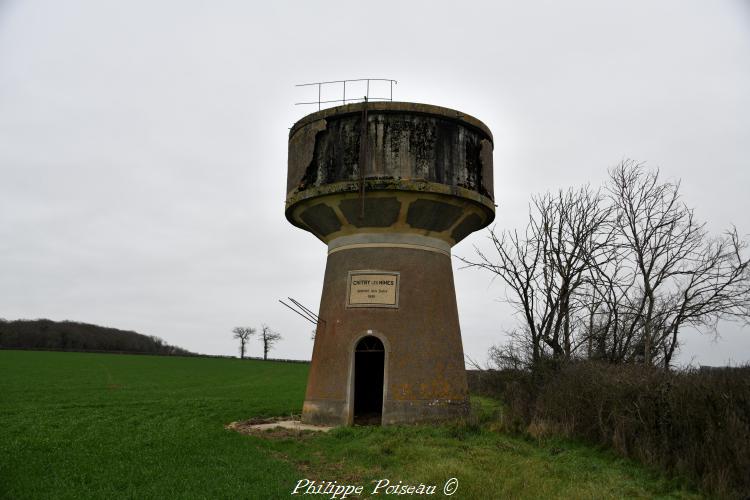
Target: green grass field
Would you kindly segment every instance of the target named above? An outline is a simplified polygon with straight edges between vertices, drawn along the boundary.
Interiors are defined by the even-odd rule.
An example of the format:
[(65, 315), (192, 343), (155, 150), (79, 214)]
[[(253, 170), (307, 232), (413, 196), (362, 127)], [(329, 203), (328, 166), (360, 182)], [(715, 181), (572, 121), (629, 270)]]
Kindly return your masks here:
[[(308, 366), (300, 364), (222, 359), (41, 352), (0, 351), (0, 498), (247, 498), (270, 499), (288, 497), (297, 482), (303, 478), (364, 486), (365, 493), (372, 491), (372, 479), (388, 478), (393, 484), (436, 484), (439, 498), (446, 480), (458, 478), (458, 491), (450, 498), (694, 498), (698, 495), (644, 468), (606, 452), (569, 441), (553, 440), (540, 443), (496, 430), (497, 402), (475, 398), (480, 424), (339, 428), (327, 434), (305, 434), (274, 438), (243, 435), (223, 429), (226, 423), (256, 416), (278, 416), (301, 412)], [(323, 495), (306, 498), (331, 498)]]

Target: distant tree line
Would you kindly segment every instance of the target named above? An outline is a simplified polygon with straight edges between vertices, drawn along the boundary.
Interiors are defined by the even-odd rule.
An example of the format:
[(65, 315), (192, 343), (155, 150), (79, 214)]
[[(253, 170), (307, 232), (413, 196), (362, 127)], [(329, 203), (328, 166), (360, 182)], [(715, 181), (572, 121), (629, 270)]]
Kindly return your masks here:
[(9, 349), (42, 349), (88, 351), (112, 351), (146, 353), (162, 355), (192, 355), (193, 353), (182, 348), (170, 345), (159, 337), (140, 334), (135, 332), (70, 321), (58, 322), (46, 319), (9, 321), (0, 318), (0, 348)]

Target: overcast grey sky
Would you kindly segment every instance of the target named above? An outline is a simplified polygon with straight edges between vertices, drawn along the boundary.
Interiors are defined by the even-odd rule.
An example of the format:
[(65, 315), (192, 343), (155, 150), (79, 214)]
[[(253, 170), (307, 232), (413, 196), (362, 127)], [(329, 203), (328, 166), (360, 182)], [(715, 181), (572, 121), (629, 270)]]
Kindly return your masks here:
[[(273, 356), (309, 359), (311, 326), (276, 302), (290, 295), (317, 311), (326, 256), (326, 246), (284, 220), (287, 128), (312, 109), (292, 105), (311, 96), (294, 83), (379, 76), (397, 79), (394, 98), (455, 108), (481, 119), (493, 130), (498, 229), (522, 226), (531, 194), (583, 183), (602, 184), (608, 168), (626, 157), (644, 161), (670, 179), (681, 179), (684, 198), (716, 233), (734, 223), (744, 235), (750, 232), (750, 5), (744, 1), (393, 2), (55, 1), (0, 1), (0, 317), (68, 319), (140, 331), (200, 353), (237, 354), (230, 330), (237, 325), (259, 326), (264, 321), (284, 335)], [(478, 360), (516, 322), (500, 299), (504, 288), (479, 271), (461, 270), (454, 265), (465, 352)], [(750, 330), (723, 324), (721, 342), (689, 332), (680, 360), (711, 365), (750, 360)], [(472, 244), (485, 245), (486, 234), (480, 231), (453, 248), (456, 255), (472, 255)]]

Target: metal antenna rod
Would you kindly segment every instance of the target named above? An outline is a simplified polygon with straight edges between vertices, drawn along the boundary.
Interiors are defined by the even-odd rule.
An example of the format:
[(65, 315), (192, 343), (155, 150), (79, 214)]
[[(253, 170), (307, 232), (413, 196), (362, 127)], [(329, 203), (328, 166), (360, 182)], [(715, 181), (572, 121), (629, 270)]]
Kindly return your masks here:
[(281, 300), (279, 298), (279, 302), (283, 305), (302, 317), (308, 321), (316, 325), (319, 323), (301, 312), (295, 309)]
[(320, 321), (319, 316), (298, 301), (290, 297), (287, 298), (313, 318), (318, 321)]

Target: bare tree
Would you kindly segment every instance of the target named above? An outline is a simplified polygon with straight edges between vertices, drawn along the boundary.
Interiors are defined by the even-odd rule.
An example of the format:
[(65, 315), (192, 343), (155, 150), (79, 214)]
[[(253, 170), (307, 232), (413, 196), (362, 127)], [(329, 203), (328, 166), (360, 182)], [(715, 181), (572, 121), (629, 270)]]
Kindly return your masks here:
[(587, 345), (587, 357), (614, 362), (622, 362), (628, 360), (632, 352), (631, 348), (634, 341), (634, 332), (628, 327), (632, 322), (632, 313), (633, 290), (636, 285), (635, 276), (622, 249), (615, 243), (610, 246), (610, 255), (598, 265), (590, 267), (588, 271), (590, 276), (585, 288), (580, 326), (583, 330)]
[(611, 170), (605, 196), (586, 187), (533, 197), (525, 232), (489, 230), (496, 255), (489, 256), (476, 248), (478, 260), (461, 259), (466, 265), (490, 271), (507, 285), (507, 299), (522, 320), (507, 345), (491, 348), (490, 359), (499, 366), (517, 366), (525, 357), (528, 366), (535, 366), (547, 357), (560, 361), (582, 356), (616, 362), (643, 362), (668, 369), (679, 346), (679, 332), (684, 325), (713, 330), (720, 319), (750, 319), (750, 259), (747, 255), (747, 244), (734, 228), (718, 238), (709, 239), (704, 224), (697, 221), (692, 210), (680, 200), (679, 183), (663, 182), (658, 171), (646, 170), (642, 164), (627, 160)]
[[(510, 293), (506, 298), (523, 320), (520, 337), (530, 344), (531, 365), (536, 365), (548, 349), (557, 360), (570, 359), (581, 344), (581, 339), (575, 338), (571, 328), (576, 310), (582, 306), (578, 296), (588, 279), (588, 269), (599, 264), (608, 258), (607, 248), (613, 231), (607, 224), (610, 211), (603, 203), (600, 193), (586, 187), (533, 197), (525, 233), (520, 234), (516, 231), (504, 231), (499, 235), (490, 229), (490, 237), (497, 255), (490, 257), (475, 247), (479, 259), (475, 261), (459, 257), (467, 266), (489, 270), (507, 284)], [(519, 352), (516, 346), (506, 348), (506, 352)], [(500, 360), (501, 354), (497, 350), (492, 355)]]
[(278, 342), (282, 337), (280, 333), (274, 331), (267, 325), (263, 324), (261, 330), (261, 334), (259, 339), (263, 344), (263, 354), (264, 360), (267, 360), (267, 356), (269, 351), (273, 348), (274, 344)]
[(708, 328), (716, 332), (717, 322), (722, 319), (748, 319), (750, 310), (750, 259), (743, 256), (748, 244), (741, 240), (735, 228), (721, 237), (710, 240), (690, 255), (682, 273), (677, 276), (673, 287), (664, 298), (663, 327), (657, 342), (662, 348), (664, 366), (668, 367), (678, 344), (678, 332), (683, 325)]
[(252, 335), (256, 334), (256, 329), (249, 327), (236, 327), (231, 331), (234, 333), (233, 338), (240, 340), (240, 351), (241, 359), (244, 359), (246, 350), (246, 345)]
[(518, 370), (534, 368), (532, 348), (533, 342), (530, 337), (528, 328), (521, 328), (507, 332), (509, 339), (505, 344), (491, 346), (488, 353), (489, 363), (499, 370)]
[(625, 245), (635, 264), (643, 296), (636, 312), (643, 325), (643, 355), (645, 364), (651, 364), (653, 355), (652, 349), (654, 342), (657, 305), (660, 288), (668, 284), (670, 279), (687, 272), (685, 267), (689, 262), (689, 257), (699, 251), (705, 238), (704, 224), (696, 221), (692, 210), (680, 201), (679, 183), (660, 182), (658, 171), (646, 171), (641, 164), (630, 161), (625, 161), (610, 171), (609, 193), (616, 210), (616, 224)]
[(649, 171), (641, 164), (628, 160), (611, 170), (609, 192), (617, 214), (616, 223), (620, 238), (620, 243), (633, 263), (634, 274), (639, 285), (639, 299), (632, 305), (630, 331), (641, 329), (641, 340), (644, 362), (648, 364), (660, 363), (668, 369), (675, 351), (679, 344), (678, 335), (681, 326), (709, 327), (726, 318), (747, 318), (750, 298), (750, 279), (748, 257), (743, 255), (747, 246), (734, 228), (721, 237), (710, 239), (705, 229), (705, 224), (697, 221), (692, 210), (680, 200), (679, 183), (664, 182), (659, 179), (659, 170)]

